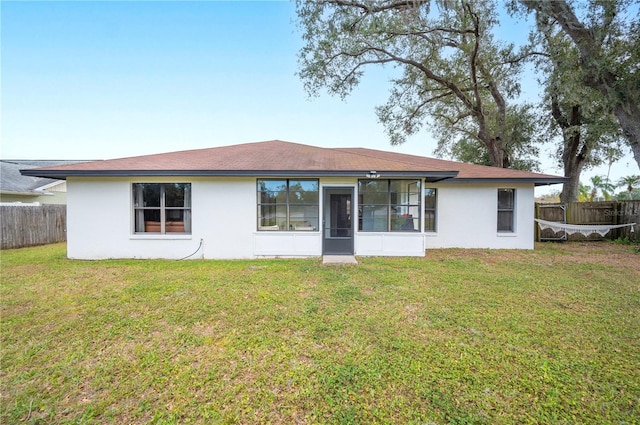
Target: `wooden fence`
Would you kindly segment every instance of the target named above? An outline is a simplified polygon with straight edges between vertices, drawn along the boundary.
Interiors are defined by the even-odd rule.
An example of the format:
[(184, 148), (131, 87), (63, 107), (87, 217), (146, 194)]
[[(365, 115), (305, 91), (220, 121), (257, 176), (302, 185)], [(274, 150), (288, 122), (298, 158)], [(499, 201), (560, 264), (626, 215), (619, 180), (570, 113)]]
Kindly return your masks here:
[(47, 244), (66, 241), (66, 205), (17, 206), (13, 205), (0, 205), (0, 218), (1, 240), (0, 249), (8, 249)]
[[(612, 229), (605, 237), (595, 234), (585, 237), (580, 234), (567, 235), (567, 240), (594, 240), (627, 238), (633, 241), (640, 242), (640, 200), (633, 201), (578, 202), (563, 204), (536, 204), (535, 216), (540, 219), (561, 222), (565, 221), (570, 224), (592, 224), (615, 225), (629, 223), (638, 223), (634, 227), (635, 232), (631, 232), (631, 226), (618, 229)], [(563, 233), (554, 233), (549, 228), (541, 232), (536, 224), (536, 240), (558, 238)]]

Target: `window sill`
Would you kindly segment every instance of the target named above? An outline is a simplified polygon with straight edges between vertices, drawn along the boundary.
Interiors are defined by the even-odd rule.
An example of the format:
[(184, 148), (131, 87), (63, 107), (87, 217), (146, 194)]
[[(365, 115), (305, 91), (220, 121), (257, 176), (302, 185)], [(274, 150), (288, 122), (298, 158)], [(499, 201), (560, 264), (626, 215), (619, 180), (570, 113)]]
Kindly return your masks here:
[(497, 237), (517, 237), (518, 235), (517, 233), (513, 232), (498, 232), (497, 235)]
[(141, 233), (137, 234), (130, 235), (130, 240), (189, 240), (193, 239), (191, 234), (150, 234), (152, 233), (146, 234)]
[(387, 235), (408, 236), (420, 236), (424, 234), (419, 231), (356, 231), (356, 234), (363, 235)]
[(424, 235), (428, 237), (437, 237), (438, 235), (439, 234), (435, 231), (428, 231), (424, 232)]

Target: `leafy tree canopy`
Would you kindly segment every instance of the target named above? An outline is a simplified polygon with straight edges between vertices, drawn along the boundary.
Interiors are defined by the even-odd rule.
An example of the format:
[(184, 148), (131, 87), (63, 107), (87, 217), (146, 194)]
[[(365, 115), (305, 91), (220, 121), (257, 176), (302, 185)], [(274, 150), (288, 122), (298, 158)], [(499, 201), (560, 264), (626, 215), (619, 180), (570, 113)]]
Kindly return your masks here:
[(576, 77), (581, 84), (599, 92), (603, 100), (603, 107), (611, 112), (616, 117), (619, 127), (626, 138), (640, 167), (640, 80), (637, 75), (640, 70), (640, 2), (636, 0), (594, 0), (573, 2), (564, 0), (518, 0), (529, 9), (536, 12), (538, 22), (545, 22), (564, 34), (577, 51), (577, 59), (572, 70), (564, 69)]
[(610, 105), (599, 91), (584, 84), (584, 78), (579, 51), (570, 38), (551, 18), (542, 14), (536, 14), (537, 29), (530, 36), (531, 42), (528, 48), (541, 78), (539, 82), (543, 90), (541, 100), (542, 109), (547, 110), (541, 116), (549, 129), (549, 134), (556, 142), (556, 158), (564, 170), (564, 176), (570, 179), (564, 184), (560, 198), (564, 203), (578, 200), (580, 176), (583, 170), (601, 164), (607, 160), (612, 161), (621, 156), (621, 147), (624, 143), (623, 134)]
[(450, 154), (460, 159), (503, 167), (531, 168), (536, 165), (537, 147), (530, 142), (537, 139), (537, 120), (529, 120), (533, 107), (516, 103), (520, 90), (519, 77), (523, 67), (512, 45), (495, 40), (493, 33), (498, 22), (496, 2), (490, 0), (420, 1), (334, 0), (310, 1), (298, 0), (297, 13), (305, 44), (299, 54), (300, 76), (309, 94), (318, 95), (321, 89), (344, 98), (357, 86), (368, 66), (390, 64), (399, 68), (400, 76), (392, 79), (389, 98), (386, 104), (376, 107), (378, 118), (387, 130), (392, 144), (400, 144), (429, 122), (431, 131), (438, 139), (438, 152)]

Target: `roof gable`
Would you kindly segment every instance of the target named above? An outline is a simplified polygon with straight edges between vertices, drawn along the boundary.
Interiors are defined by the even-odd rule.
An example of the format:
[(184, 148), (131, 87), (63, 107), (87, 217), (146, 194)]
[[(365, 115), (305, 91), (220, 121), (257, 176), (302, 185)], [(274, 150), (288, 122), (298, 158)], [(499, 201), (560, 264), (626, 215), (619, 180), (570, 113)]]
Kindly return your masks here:
[(21, 174), (21, 170), (28, 169), (33, 169), (38, 167), (59, 165), (71, 163), (75, 161), (43, 160), (0, 160), (0, 192), (7, 194), (34, 195), (40, 195), (46, 192), (49, 188), (62, 183), (58, 179), (39, 176), (30, 176)]

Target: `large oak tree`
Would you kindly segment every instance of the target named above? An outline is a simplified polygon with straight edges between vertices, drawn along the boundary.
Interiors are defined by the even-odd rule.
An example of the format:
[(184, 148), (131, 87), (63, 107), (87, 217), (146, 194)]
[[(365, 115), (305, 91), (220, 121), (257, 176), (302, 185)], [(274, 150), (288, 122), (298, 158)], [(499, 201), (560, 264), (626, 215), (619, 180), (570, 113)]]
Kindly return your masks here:
[(436, 2), (415, 0), (326, 0), (312, 1), (298, 0), (297, 13), (305, 44), (299, 55), (300, 76), (309, 94), (316, 95), (325, 88), (329, 93), (345, 97), (357, 86), (367, 67), (389, 64), (399, 68), (399, 76), (391, 80), (390, 96), (386, 104), (376, 108), (378, 117), (387, 130), (392, 144), (399, 144), (420, 130), (426, 122), (432, 124), (430, 129), (439, 139), (439, 150), (466, 156), (476, 148), (481, 154), (469, 159), (499, 167), (530, 168), (535, 161), (536, 147), (531, 141), (536, 130), (531, 106), (517, 103), (521, 63), (515, 56), (513, 46), (495, 41), (493, 33), (498, 21), (495, 2), (488, 0), (461, 0)]
[(548, 118), (551, 135), (558, 135), (557, 159), (563, 166), (564, 174), (569, 180), (564, 184), (560, 197), (561, 202), (574, 202), (578, 200), (580, 179), (582, 171), (587, 168), (598, 165), (620, 154), (620, 146), (624, 143), (622, 133), (609, 105), (599, 91), (585, 85), (582, 80), (583, 75), (580, 69), (580, 54), (568, 36), (547, 17), (537, 15), (537, 31), (532, 34), (532, 46), (540, 50), (531, 56), (535, 58), (536, 69), (542, 74), (541, 85), (543, 89), (542, 102), (548, 112), (544, 115)]
[(581, 82), (600, 93), (615, 116), (631, 148), (637, 163), (640, 167), (640, 58), (640, 19), (639, 15), (640, 3), (636, 0), (590, 0), (586, 2), (568, 2), (564, 0), (519, 0), (527, 7), (543, 17), (551, 19), (572, 41), (578, 51), (580, 59), (578, 69), (581, 73)]

